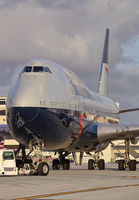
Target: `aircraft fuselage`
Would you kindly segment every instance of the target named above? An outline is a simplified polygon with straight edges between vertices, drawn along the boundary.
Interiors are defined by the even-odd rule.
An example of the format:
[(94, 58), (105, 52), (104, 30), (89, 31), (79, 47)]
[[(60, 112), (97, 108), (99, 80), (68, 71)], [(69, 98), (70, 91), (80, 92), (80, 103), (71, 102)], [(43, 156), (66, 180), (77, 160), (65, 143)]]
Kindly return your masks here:
[(94, 134), (84, 133), (84, 129), (90, 124), (101, 123), (119, 123), (118, 109), (114, 102), (109, 98), (90, 91), (78, 77), (72, 72), (57, 64), (46, 60), (36, 59), (28, 62), (23, 68), (10, 90), (7, 101), (7, 122), (12, 136), (20, 143), (28, 146), (30, 141), (34, 136), (43, 139), (46, 150), (63, 151), (61, 150), (74, 151), (89, 151), (105, 149), (108, 144), (100, 144), (95, 131)]

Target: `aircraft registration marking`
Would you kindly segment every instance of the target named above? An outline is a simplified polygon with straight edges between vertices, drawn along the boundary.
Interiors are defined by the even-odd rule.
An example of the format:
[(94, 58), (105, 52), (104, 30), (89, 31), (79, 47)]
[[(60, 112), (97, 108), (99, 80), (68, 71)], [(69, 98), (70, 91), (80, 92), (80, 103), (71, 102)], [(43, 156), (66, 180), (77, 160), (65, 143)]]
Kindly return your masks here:
[(29, 197), (14, 199), (12, 200), (28, 200), (42, 198), (46, 197), (57, 196), (71, 194), (80, 193), (87, 192), (96, 191), (110, 189), (119, 188), (130, 187), (134, 187), (139, 186), (139, 184), (136, 184), (132, 185), (125, 185), (117, 186), (103, 187), (90, 189), (80, 190), (75, 191), (63, 192), (55, 193), (51, 194), (41, 195)]

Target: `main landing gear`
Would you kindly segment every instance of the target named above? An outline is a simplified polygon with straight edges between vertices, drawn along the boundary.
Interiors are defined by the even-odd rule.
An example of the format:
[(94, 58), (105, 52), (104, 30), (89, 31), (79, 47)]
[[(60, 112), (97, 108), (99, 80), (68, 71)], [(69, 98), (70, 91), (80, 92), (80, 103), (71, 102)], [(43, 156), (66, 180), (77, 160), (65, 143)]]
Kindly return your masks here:
[[(59, 159), (54, 159), (52, 165), (53, 170), (57, 170), (60, 169), (61, 166), (63, 169), (64, 170), (69, 170), (70, 168), (70, 163), (68, 159), (65, 159), (66, 156), (70, 154), (70, 152), (64, 152), (66, 153), (59, 152)], [(88, 169), (91, 170), (95, 169), (96, 166), (97, 168), (98, 166), (99, 170), (104, 170), (105, 168), (105, 161), (103, 159), (99, 159), (99, 155), (98, 151), (94, 156), (89, 152), (85, 152), (92, 157), (93, 157), (93, 159), (89, 159), (88, 164)], [(83, 154), (84, 153), (80, 152), (80, 157), (79, 161), (80, 160), (79, 164), (81, 165), (82, 161)], [(76, 162), (75, 164), (77, 164)]]
[(53, 170), (57, 170), (60, 169), (61, 166), (63, 169), (64, 170), (69, 170), (70, 168), (70, 163), (68, 159), (65, 159), (65, 157), (71, 153), (67, 152), (64, 152), (66, 153), (60, 152), (59, 153), (59, 159), (54, 159), (52, 163), (52, 166)]
[(121, 170), (126, 170), (124, 169), (129, 168), (129, 170), (134, 171), (136, 170), (136, 160), (130, 160), (129, 155), (129, 147), (130, 143), (129, 139), (126, 139), (125, 142), (125, 155), (124, 159), (120, 160), (119, 159), (118, 165), (118, 169)]
[(99, 169), (100, 170), (104, 170), (105, 168), (105, 163), (104, 159), (99, 159), (99, 152), (96, 152), (94, 155), (94, 157), (90, 152), (86, 153), (88, 154), (94, 159), (89, 159), (88, 162), (88, 170), (94, 170), (97, 166)]
[[(29, 170), (31, 175), (37, 175), (44, 176), (48, 175), (49, 171), (49, 165), (47, 164), (48, 163), (42, 160), (45, 160), (44, 156), (42, 155), (42, 151), (44, 147), (44, 145), (43, 140), (38, 138), (37, 136), (32, 136), (34, 137), (33, 140), (30, 141), (29, 146), (30, 152), (27, 156), (22, 154), (22, 160), (17, 162), (18, 167), (21, 167), (22, 164), (23, 168), (26, 164), (29, 164)], [(34, 152), (34, 155), (29, 157), (29, 154), (31, 153)], [(22, 145), (20, 145), (17, 152), (19, 152)], [(22, 150), (22, 152), (26, 152), (23, 150)]]

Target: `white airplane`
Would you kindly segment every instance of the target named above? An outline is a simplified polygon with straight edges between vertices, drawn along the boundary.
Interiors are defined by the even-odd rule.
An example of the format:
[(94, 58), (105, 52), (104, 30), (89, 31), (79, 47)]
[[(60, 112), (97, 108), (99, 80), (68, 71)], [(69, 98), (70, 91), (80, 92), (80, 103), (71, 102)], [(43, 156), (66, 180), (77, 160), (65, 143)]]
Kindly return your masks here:
[[(132, 109), (118, 110), (118, 109), (114, 101), (108, 97), (108, 77), (109, 73), (108, 62), (108, 51), (109, 29), (106, 29), (106, 33), (99, 81), (97, 93), (89, 90), (76, 74), (62, 66), (51, 61), (40, 59), (35, 59), (28, 62), (24, 65), (14, 84), (11, 87), (7, 100), (7, 122), (9, 131), (12, 137), (18, 141), (23, 150), (23, 157), (26, 157), (24, 150), (25, 146), (29, 146), (30, 150), (35, 150), (35, 154), (34, 159), (31, 164), (37, 174), (47, 175), (49, 168), (46, 162), (39, 162), (42, 157), (41, 151), (44, 148), (49, 151), (53, 151), (59, 154), (59, 159), (55, 159), (52, 165), (54, 170), (59, 169), (61, 165), (65, 170), (70, 169), (70, 164), (66, 156), (72, 153), (76, 162), (76, 152), (80, 152), (80, 165), (83, 157), (83, 151), (91, 156), (91, 151), (96, 153), (94, 157), (88, 161), (88, 169), (93, 170), (96, 166), (101, 170), (105, 169), (105, 163), (103, 159), (99, 159), (97, 153), (105, 149), (112, 140), (126, 139), (126, 154), (125, 159), (119, 162), (119, 170), (123, 170), (128, 167), (131, 170), (136, 170), (136, 161), (129, 159), (129, 141), (135, 144), (138, 141), (137, 136), (139, 136), (139, 125), (118, 124), (120, 123), (119, 113), (138, 110), (138, 108)], [(0, 136), (7, 134), (7, 126), (1, 127)]]

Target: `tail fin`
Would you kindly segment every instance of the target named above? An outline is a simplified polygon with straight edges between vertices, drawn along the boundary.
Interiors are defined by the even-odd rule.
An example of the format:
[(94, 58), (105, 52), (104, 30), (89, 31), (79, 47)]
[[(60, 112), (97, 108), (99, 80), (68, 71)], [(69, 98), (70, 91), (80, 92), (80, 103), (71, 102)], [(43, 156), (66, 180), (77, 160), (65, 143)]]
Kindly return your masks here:
[(97, 92), (104, 96), (108, 96), (108, 75), (109, 77), (108, 68), (108, 52), (109, 36), (109, 30), (107, 27), (106, 32), (104, 45), (102, 59), (101, 63), (101, 67), (98, 86)]
[(3, 149), (4, 147), (5, 138), (3, 138), (3, 139), (0, 143), (0, 149)]

